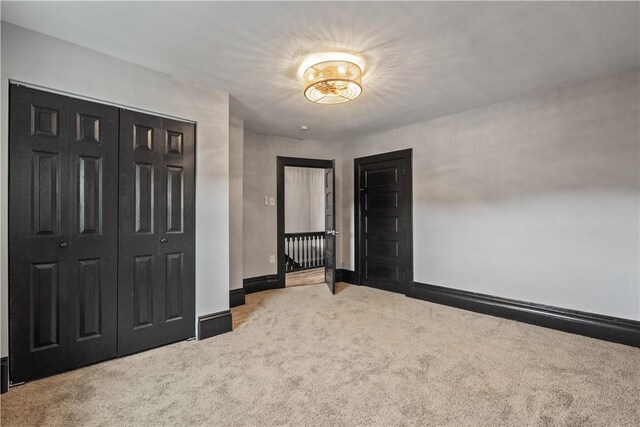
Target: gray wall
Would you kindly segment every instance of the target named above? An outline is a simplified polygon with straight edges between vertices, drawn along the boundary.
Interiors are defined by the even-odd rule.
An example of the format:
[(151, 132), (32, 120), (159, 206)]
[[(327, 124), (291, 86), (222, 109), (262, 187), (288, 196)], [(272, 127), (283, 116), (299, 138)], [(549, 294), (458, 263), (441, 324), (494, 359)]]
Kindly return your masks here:
[[(340, 188), (341, 172), (340, 144), (322, 141), (303, 140), (255, 133), (245, 129), (244, 138), (243, 217), (243, 245), (244, 277), (247, 278), (277, 273), (277, 265), (269, 262), (269, 255), (277, 255), (277, 241), (276, 206), (264, 206), (264, 196), (276, 198), (276, 157), (281, 156), (327, 159), (336, 159), (336, 206), (340, 206), (341, 194)], [(338, 260), (340, 255), (338, 248)]]
[(243, 288), (243, 222), (242, 218), (243, 206), (243, 161), (244, 139), (244, 121), (230, 116), (229, 125), (229, 289)]
[(351, 237), (342, 240), (343, 265), (353, 269), (353, 158), (413, 147), (414, 219), (414, 260), (416, 281), (539, 303), (640, 320), (639, 223), (640, 217), (639, 176), (640, 95), (639, 74), (637, 70), (552, 90), (383, 133), (345, 142), (343, 149), (343, 232), (351, 231)]
[(228, 309), (229, 263), (229, 133), (228, 94), (203, 87), (51, 37), (2, 22), (1, 107), (1, 195), (0, 208), (1, 245), (0, 268), (2, 357), (7, 355), (7, 299), (7, 246), (8, 108), (8, 80), (13, 79), (140, 109), (197, 121), (196, 209), (196, 316)]
[(324, 201), (325, 195), (324, 190), (325, 170), (315, 168), (285, 167), (285, 233), (321, 231), (325, 230), (325, 210)]

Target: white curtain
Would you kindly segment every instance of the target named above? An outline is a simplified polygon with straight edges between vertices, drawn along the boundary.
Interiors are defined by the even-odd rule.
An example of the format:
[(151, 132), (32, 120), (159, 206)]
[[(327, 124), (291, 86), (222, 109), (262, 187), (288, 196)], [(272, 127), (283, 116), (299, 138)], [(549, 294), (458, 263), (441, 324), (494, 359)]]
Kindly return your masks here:
[(285, 167), (285, 233), (309, 232), (324, 231), (324, 169), (291, 167)]

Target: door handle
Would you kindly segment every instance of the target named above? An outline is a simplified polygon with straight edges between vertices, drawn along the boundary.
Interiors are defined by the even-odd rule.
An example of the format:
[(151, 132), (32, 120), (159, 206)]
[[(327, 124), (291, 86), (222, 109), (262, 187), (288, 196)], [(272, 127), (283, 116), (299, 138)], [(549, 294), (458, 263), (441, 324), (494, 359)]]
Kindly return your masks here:
[(168, 239), (166, 238), (161, 238), (160, 241), (162, 243), (167, 243), (168, 241)]
[(335, 236), (335, 235), (339, 234), (339, 231), (333, 230), (327, 230), (326, 233), (327, 235), (331, 235)]
[(64, 249), (68, 248), (69, 244), (68, 242), (64, 241), (60, 243), (59, 242), (59, 247)]

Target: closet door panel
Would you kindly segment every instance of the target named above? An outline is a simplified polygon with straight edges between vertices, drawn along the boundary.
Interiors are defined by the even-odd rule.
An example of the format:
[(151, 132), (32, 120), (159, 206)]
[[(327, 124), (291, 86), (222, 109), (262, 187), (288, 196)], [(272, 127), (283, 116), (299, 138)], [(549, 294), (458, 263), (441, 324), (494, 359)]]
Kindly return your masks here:
[(162, 119), (157, 117), (135, 112), (121, 110), (120, 114), (119, 199), (119, 237), (118, 328), (118, 355), (128, 354), (161, 345), (162, 336), (162, 317), (160, 311), (164, 299), (163, 270), (163, 261), (158, 255), (161, 237), (159, 231), (160, 213), (163, 209), (160, 180), (162, 167), (161, 136)]
[(68, 149), (68, 105), (65, 97), (28, 88), (12, 85), (10, 89), (9, 174), (9, 260), (10, 374), (12, 382), (23, 382), (66, 370), (68, 319), (66, 310), (68, 299), (68, 252), (67, 243), (69, 226)]
[(69, 345), (69, 366), (76, 367), (116, 356), (117, 336), (117, 273), (118, 211), (117, 207), (118, 171), (118, 110), (114, 107), (72, 99), (69, 106), (70, 132), (70, 232), (69, 319), (70, 330)]
[(128, 354), (194, 336), (195, 310), (195, 285), (194, 142), (194, 125), (129, 111), (120, 111), (120, 193), (119, 334), (118, 355)]
[(194, 336), (195, 306), (195, 193), (194, 170), (195, 128), (193, 124), (167, 119), (163, 119), (163, 151), (162, 186), (163, 210), (159, 212), (161, 216), (160, 231), (163, 236), (160, 247), (160, 256), (164, 263), (165, 302), (162, 308), (165, 340), (169, 342)]

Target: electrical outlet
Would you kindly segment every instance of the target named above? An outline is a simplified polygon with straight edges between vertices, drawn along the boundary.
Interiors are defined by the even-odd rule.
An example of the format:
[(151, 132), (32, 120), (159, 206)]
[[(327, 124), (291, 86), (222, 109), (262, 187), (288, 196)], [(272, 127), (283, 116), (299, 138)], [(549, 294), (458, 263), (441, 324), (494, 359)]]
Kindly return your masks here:
[(269, 200), (269, 205), (271, 206), (275, 206), (275, 199), (274, 197), (270, 197)]
[(275, 264), (275, 255), (270, 255), (269, 260), (270, 264)]

